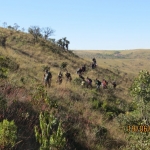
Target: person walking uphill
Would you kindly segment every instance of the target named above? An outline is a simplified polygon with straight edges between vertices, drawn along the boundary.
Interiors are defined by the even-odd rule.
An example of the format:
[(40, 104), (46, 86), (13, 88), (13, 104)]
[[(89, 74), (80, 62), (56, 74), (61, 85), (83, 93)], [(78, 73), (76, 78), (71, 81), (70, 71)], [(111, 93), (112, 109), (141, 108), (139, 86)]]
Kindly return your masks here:
[(91, 80), (88, 76), (87, 79), (87, 89), (88, 87), (92, 88), (92, 78)]
[(69, 81), (71, 82), (72, 78), (70, 73), (69, 73), (67, 70), (65, 75), (66, 77), (66, 82)]
[(44, 75), (44, 83), (46, 88), (47, 86), (50, 87), (51, 85), (51, 81), (52, 75), (50, 71), (47, 70), (49, 69), (46, 69)]
[(96, 89), (99, 90), (100, 88), (101, 82), (96, 78), (95, 82), (96, 80), (95, 84), (96, 82)]
[(96, 68), (96, 59), (94, 58), (91, 60), (93, 61), (92, 64), (92, 69)]
[(58, 73), (58, 77), (56, 82), (59, 83), (59, 86), (62, 82), (63, 75), (61, 71)]

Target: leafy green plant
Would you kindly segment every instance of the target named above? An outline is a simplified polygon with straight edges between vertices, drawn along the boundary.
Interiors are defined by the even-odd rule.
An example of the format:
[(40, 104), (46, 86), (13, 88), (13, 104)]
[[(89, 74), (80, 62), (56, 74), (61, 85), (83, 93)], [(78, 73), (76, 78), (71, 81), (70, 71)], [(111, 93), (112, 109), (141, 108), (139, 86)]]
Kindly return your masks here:
[(92, 108), (95, 109), (99, 109), (101, 106), (102, 104), (103, 103), (98, 100), (93, 100), (92, 103)]
[(0, 122), (0, 148), (1, 148), (5, 149), (14, 147), (15, 144), (17, 139), (16, 133), (17, 135), (17, 128), (14, 122), (15, 121), (9, 121), (4, 119), (3, 122)]
[(35, 128), (35, 134), (37, 141), (40, 143), (41, 147), (40, 145), (40, 150), (47, 149), (52, 150), (52, 148), (62, 149), (65, 145), (66, 143), (66, 139), (64, 135), (64, 132), (62, 127), (62, 123), (58, 121), (55, 117), (47, 112), (43, 112), (45, 113), (40, 113), (39, 118), (40, 123), (40, 127), (39, 129), (36, 125)]
[(67, 66), (68, 65), (67, 62), (62, 62), (61, 66), (60, 67), (60, 68), (65, 69)]
[[(131, 110), (131, 111), (124, 114), (119, 115), (118, 120), (119, 123), (121, 128), (123, 128), (125, 133), (126, 133), (126, 138), (129, 144), (126, 146), (125, 150), (135, 149), (138, 150), (146, 150), (150, 149), (150, 135), (148, 129), (147, 131), (141, 130), (141, 126), (145, 126), (149, 125), (149, 120), (150, 114), (149, 116), (150, 108), (150, 75), (148, 71), (140, 71), (138, 77), (135, 78), (132, 85), (130, 89), (130, 93), (132, 97), (133, 95), (134, 101), (130, 107), (129, 105), (129, 110)], [(137, 128), (136, 132), (135, 130), (134, 132), (133, 128), (135, 125)], [(131, 131), (130, 131), (126, 128), (128, 127), (131, 126)]]

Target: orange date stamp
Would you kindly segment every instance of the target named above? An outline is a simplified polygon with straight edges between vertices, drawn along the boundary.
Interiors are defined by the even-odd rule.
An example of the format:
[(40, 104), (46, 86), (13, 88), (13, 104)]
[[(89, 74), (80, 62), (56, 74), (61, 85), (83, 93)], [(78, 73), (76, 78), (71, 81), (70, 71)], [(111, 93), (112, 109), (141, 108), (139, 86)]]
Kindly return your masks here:
[(150, 126), (146, 125), (138, 125), (140, 126), (136, 125), (131, 125), (127, 126), (127, 131), (130, 132), (150, 132)]

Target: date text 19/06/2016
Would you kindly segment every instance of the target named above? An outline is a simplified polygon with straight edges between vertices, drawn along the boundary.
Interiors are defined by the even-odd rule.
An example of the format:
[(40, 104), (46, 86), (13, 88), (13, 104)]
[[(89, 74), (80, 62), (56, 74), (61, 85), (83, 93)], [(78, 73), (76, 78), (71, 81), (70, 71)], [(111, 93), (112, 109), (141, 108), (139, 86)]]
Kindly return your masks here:
[(138, 125), (129, 125), (131, 126), (127, 126), (127, 131), (132, 132), (150, 132), (150, 126), (144, 125), (136, 126)]

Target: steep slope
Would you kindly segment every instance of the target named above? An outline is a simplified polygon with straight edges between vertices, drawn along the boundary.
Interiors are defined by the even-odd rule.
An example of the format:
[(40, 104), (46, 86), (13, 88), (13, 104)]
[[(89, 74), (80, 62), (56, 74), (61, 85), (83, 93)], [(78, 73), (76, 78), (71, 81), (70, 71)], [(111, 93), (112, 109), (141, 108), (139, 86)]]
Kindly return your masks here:
[[(21, 110), (17, 107), (22, 107), (23, 114), (29, 112), (34, 114), (33, 119), (41, 111), (47, 110), (51, 111), (41, 95), (47, 93), (52, 107), (53, 104), (57, 104), (56, 116), (65, 122), (68, 142), (70, 149), (101, 149), (116, 150), (125, 144), (124, 134), (118, 127), (116, 120), (116, 116), (129, 110), (129, 107), (124, 107), (130, 105), (131, 99), (128, 95), (128, 88), (132, 80), (128, 78), (126, 74), (121, 74), (118, 72), (114, 72), (98, 66), (95, 70), (91, 70), (91, 62), (85, 60), (77, 56), (71, 51), (67, 51), (62, 49), (55, 44), (40, 38), (38, 42), (34, 44), (32, 35), (17, 31), (0, 28), (0, 37), (6, 36), (5, 46), (0, 46), (0, 54), (3, 58), (3, 64), (6, 64), (10, 61), (9, 65), (4, 66), (9, 69), (7, 76), (8, 76), (7, 80), (1, 80), (1, 88), (0, 90), (2, 94), (7, 100), (11, 109), (14, 104), (14, 99), (19, 101), (13, 109), (12, 114)], [(30, 128), (27, 124), (25, 128), (31, 131), (31, 135), (27, 134), (27, 132), (23, 133), (20, 130), (20, 139), (22, 142), (16, 145), (16, 149), (28, 149), (37, 147), (34, 136), (33, 129), (34, 125), (38, 123), (34, 120)], [(93, 82), (93, 89), (84, 88), (80, 86), (80, 81), (76, 72), (77, 69), (86, 63), (87, 69), (83, 76), (92, 78)], [(108, 89), (97, 92), (95, 89), (94, 80), (97, 78), (101, 80), (104, 78), (109, 82), (116, 80), (118, 85), (115, 91), (110, 84)], [(50, 67), (50, 71), (52, 72), (52, 85), (49, 89), (42, 87), (44, 70), (45, 67)], [(57, 75), (60, 70), (65, 74), (66, 68), (71, 74), (73, 79), (71, 83), (66, 82), (64, 77), (62, 85), (56, 84)], [(24, 128), (21, 128), (21, 120), (18, 121), (18, 117), (17, 114), (7, 118), (15, 120), (19, 127), (23, 130)], [(67, 62), (67, 67), (64, 69), (60, 69), (63, 62)], [(27, 141), (22, 136), (29, 137)], [(102, 128), (106, 133), (104, 136)]]

